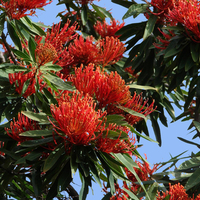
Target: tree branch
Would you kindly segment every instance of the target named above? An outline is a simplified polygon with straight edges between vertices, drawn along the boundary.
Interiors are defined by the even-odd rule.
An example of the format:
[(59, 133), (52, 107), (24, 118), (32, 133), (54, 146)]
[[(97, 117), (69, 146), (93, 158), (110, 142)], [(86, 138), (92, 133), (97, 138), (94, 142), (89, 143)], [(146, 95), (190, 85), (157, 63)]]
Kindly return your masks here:
[(79, 200), (79, 195), (75, 189), (70, 185), (69, 185), (66, 190), (68, 193), (70, 197), (72, 197), (73, 200)]
[(5, 34), (2, 32), (2, 36), (1, 34), (2, 40), (8, 52), (10, 57), (11, 57), (11, 59), (16, 66), (17, 64), (17, 60), (16, 62), (15, 57), (13, 53), (10, 48), (9, 44), (7, 43)]

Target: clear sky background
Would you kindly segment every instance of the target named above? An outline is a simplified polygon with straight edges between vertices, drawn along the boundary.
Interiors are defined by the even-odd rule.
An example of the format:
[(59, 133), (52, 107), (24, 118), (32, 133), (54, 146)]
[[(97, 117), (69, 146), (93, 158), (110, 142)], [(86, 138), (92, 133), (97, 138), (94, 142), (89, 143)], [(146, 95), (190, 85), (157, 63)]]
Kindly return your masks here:
[[(168, 128), (164, 126), (160, 123), (161, 134), (162, 138), (162, 146), (160, 147), (155, 143), (150, 142), (143, 139), (141, 139), (139, 144), (143, 144), (143, 146), (138, 150), (141, 155), (147, 154), (147, 159), (149, 163), (153, 164), (166, 161), (170, 159), (170, 155), (175, 156), (187, 150), (189, 151), (183, 155), (185, 156), (189, 156), (193, 150), (194, 153), (198, 152), (198, 148), (196, 146), (190, 145), (179, 140), (177, 137), (182, 137), (189, 140), (192, 140), (193, 134), (188, 133), (192, 130), (187, 130), (191, 122), (191, 121), (184, 122), (178, 121), (170, 124), (170, 118), (166, 111), (166, 116), (168, 120), (169, 126)], [(62, 5), (56, 6), (58, 0), (53, 0), (53, 3), (45, 7), (45, 11), (38, 10), (37, 13), (38, 17), (33, 17), (32, 19), (37, 22), (39, 21), (44, 23), (46, 25), (51, 25), (60, 21), (60, 19), (55, 16), (66, 8)], [(112, 0), (102, 0), (98, 2), (94, 0), (94, 4), (104, 7), (108, 10), (110, 10), (114, 18), (122, 23), (122, 16), (126, 13), (127, 9), (121, 6), (115, 4), (110, 1)], [(90, 200), (100, 200), (103, 196), (102, 190), (98, 184), (94, 184), (93, 190), (94, 194), (93, 196), (91, 189), (87, 199)], [(135, 20), (132, 16), (125, 20), (125, 25), (132, 23), (140, 22), (146, 20), (143, 15), (139, 15)], [(150, 138), (155, 139), (153, 131), (150, 120), (148, 122), (148, 127), (150, 134)], [(75, 187), (78, 192), (81, 188), (80, 181), (75, 176), (74, 182), (76, 183)], [(182, 112), (178, 109), (175, 109), (175, 115), (177, 116)], [(199, 142), (199, 139), (193, 142)], [(142, 1), (139, 2), (143, 3)]]

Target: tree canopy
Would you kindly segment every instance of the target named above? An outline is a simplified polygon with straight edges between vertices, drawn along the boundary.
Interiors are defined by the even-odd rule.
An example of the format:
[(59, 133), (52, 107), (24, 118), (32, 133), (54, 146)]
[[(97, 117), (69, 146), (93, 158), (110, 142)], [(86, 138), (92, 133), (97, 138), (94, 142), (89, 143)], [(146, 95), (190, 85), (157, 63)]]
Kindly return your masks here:
[[(94, 0), (58, 0), (58, 5), (63, 7), (63, 11), (57, 15), (62, 20), (49, 27), (41, 22), (35, 22), (29, 17), (37, 14), (37, 9), (41, 9), (52, 2), (51, 0), (0, 0), (0, 31), (2, 51), (0, 53), (0, 193), (0, 199), (65, 199), (82, 200), (87, 199), (87, 195), (94, 182), (99, 183), (99, 190), (103, 190), (104, 195), (103, 200), (126, 200), (131, 199), (164, 200), (200, 200), (200, 152), (194, 153), (187, 157), (182, 157), (184, 152), (172, 158), (168, 161), (156, 164), (151, 168), (146, 158), (139, 154), (142, 146), (138, 144), (141, 137), (162, 147), (162, 133), (158, 123), (168, 126), (166, 116), (167, 112), (173, 121), (193, 121), (188, 128), (193, 135), (193, 139), (200, 137), (200, 78), (199, 74), (200, 58), (200, 8), (198, 0), (153, 0), (140, 3), (130, 0), (112, 0), (113, 4), (117, 4), (128, 9), (122, 18), (136, 18), (140, 15), (145, 15), (146, 21), (128, 24), (118, 22), (107, 9), (96, 5)], [(81, 185), (81, 190), (77, 191), (72, 187), (73, 179), (75, 174), (79, 174)], [(146, 121), (151, 121), (156, 140), (151, 139)], [(200, 147), (198, 143), (179, 137), (181, 141)], [(175, 106), (183, 111), (179, 116), (175, 116), (174, 111)], [(175, 163), (184, 158), (186, 160), (177, 167)]]

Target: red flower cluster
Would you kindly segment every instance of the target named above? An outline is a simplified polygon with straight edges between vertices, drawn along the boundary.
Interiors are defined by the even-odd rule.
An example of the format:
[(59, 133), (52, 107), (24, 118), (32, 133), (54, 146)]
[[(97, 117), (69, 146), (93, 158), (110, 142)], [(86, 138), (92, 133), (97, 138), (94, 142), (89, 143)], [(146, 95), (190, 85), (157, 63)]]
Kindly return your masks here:
[(40, 8), (46, 5), (51, 3), (51, 1), (47, 0), (8, 0), (10, 1), (1, 0), (2, 7), (4, 8), (6, 12), (9, 17), (9, 18), (13, 19), (17, 19), (18, 20), (23, 17), (27, 15), (31, 15), (35, 14), (35, 10), (36, 8)]
[(81, 35), (79, 38), (74, 40), (75, 41), (68, 46), (69, 56), (73, 58), (73, 62), (71, 64), (72, 66), (76, 66), (81, 64), (88, 65), (89, 63), (100, 64), (103, 66), (113, 64), (120, 60), (126, 48), (125, 48), (123, 43), (118, 39), (113, 37), (107, 37), (103, 39), (99, 40), (95, 43), (93, 37), (87, 37), (84, 41), (84, 39)]
[(90, 96), (94, 97), (98, 100), (100, 108), (104, 107), (109, 104), (112, 103), (126, 103), (131, 97), (130, 90), (129, 92), (129, 87), (125, 85), (125, 82), (120, 76), (117, 72), (111, 72), (111, 74), (104, 73), (104, 71), (101, 71), (99, 67), (98, 66), (95, 70), (93, 63), (84, 68), (81, 66), (80, 68), (76, 68), (75, 71), (75, 75), (72, 75), (69, 80), (72, 81), (76, 88), (81, 92), (83, 92), (84, 95), (88, 93)]
[[(52, 122), (56, 132), (62, 137), (66, 139), (68, 141), (74, 144), (81, 145), (88, 145), (91, 141), (96, 139), (96, 137), (95, 132), (98, 131), (102, 123), (102, 119), (99, 119), (104, 116), (105, 116), (106, 112), (102, 113), (100, 110), (96, 111), (95, 108), (96, 106), (92, 98), (86, 95), (86, 96), (82, 98), (82, 94), (73, 93), (71, 97), (69, 94), (66, 94), (62, 95), (58, 101), (59, 106), (53, 105), (51, 105), (51, 111), (53, 116), (56, 121), (57, 122)], [(60, 129), (64, 134), (65, 135), (60, 134), (59, 131)]]
[[(151, 180), (150, 177), (157, 169), (158, 165), (154, 165), (152, 169), (150, 167), (148, 163), (144, 161), (142, 163), (138, 161), (137, 162), (137, 158), (135, 161), (139, 167), (140, 168), (134, 168), (134, 169), (141, 181), (144, 181)], [(132, 172), (131, 173), (128, 169), (124, 169), (126, 170), (126, 174), (129, 179), (130, 179), (132, 183), (131, 184), (131, 190), (135, 192), (140, 188), (140, 185), (133, 183), (136, 182), (137, 182), (137, 180)], [(147, 158), (145, 154), (146, 160)]]
[(38, 122), (32, 120), (20, 113), (18, 113), (18, 118), (17, 122), (14, 117), (13, 121), (11, 121), (10, 125), (10, 129), (6, 128), (6, 130), (7, 134), (15, 140), (18, 141), (19, 144), (23, 142), (28, 140), (32, 140), (32, 138), (28, 137), (20, 136), (21, 133), (31, 130), (40, 130), (40, 126), (39, 126)]
[(96, 31), (101, 37), (101, 38), (105, 38), (107, 36), (111, 37), (111, 36), (115, 37), (119, 37), (121, 36), (116, 36), (115, 33), (124, 26), (125, 23), (124, 22), (120, 24), (118, 20), (117, 22), (114, 18), (111, 22), (111, 25), (110, 25), (105, 21), (101, 22), (99, 21), (98, 20), (94, 26), (94, 28)]
[[(134, 174), (127, 169), (125, 167), (126, 174), (130, 181), (131, 181), (131, 185), (129, 187), (126, 182), (123, 182), (123, 187), (120, 187), (119, 184), (115, 184), (115, 188), (116, 192), (115, 193), (110, 199), (111, 200), (127, 200), (130, 198), (128, 194), (123, 190), (123, 188), (127, 188), (125, 189), (132, 191), (130, 192), (137, 193), (141, 188), (141, 186), (137, 184), (133, 183), (136, 182), (138, 182), (134, 175)], [(142, 181), (146, 181), (151, 180), (150, 176), (157, 170), (157, 166), (159, 165), (154, 165), (153, 169), (151, 169), (148, 163), (143, 161), (143, 163), (140, 162), (136, 160), (135, 162), (136, 162), (139, 167), (140, 168), (134, 168), (134, 169), (136, 173), (140, 179)], [(104, 192), (108, 192), (106, 187), (104, 187)]]
[(173, 2), (173, 8), (170, 9), (168, 13), (168, 16), (169, 20), (181, 23), (184, 26), (187, 33), (190, 38), (196, 42), (200, 42), (200, 31), (199, 27), (200, 23), (200, 14), (199, 16), (200, 10), (199, 1), (197, 0), (190, 1), (186, 0), (178, 0)]
[(167, 199), (172, 200), (200, 200), (200, 193), (195, 199), (190, 197), (189, 197), (187, 193), (186, 194), (186, 189), (179, 183), (172, 186), (169, 182), (169, 191), (163, 192), (162, 191), (162, 195), (159, 191), (158, 194), (158, 195), (156, 199), (159, 200), (164, 200), (167, 195), (171, 196)]
[[(99, 150), (109, 154), (110, 153), (133, 153), (131, 152), (137, 148), (134, 145), (136, 141), (135, 142), (135, 138), (130, 138), (128, 135), (128, 140), (120, 139), (122, 131), (126, 133), (129, 135), (130, 130), (128, 128), (124, 127), (117, 126), (112, 124), (110, 124), (108, 128), (104, 130), (103, 134), (100, 135), (96, 142), (96, 148)], [(119, 135), (117, 139), (113, 139), (108, 137), (109, 131), (115, 131), (119, 132)]]
[[(36, 37), (36, 42), (38, 45), (35, 52), (36, 56), (36, 61), (38, 57), (39, 58), (38, 63), (40, 65), (44, 64), (51, 61), (63, 67), (65, 69), (62, 71), (67, 71), (69, 65), (71, 64), (72, 60), (72, 56), (70, 56), (68, 51), (67, 50), (66, 46), (68, 42), (77, 37), (76, 28), (77, 30), (77, 24), (75, 23), (74, 25), (70, 26), (70, 21), (68, 20), (65, 24), (63, 28), (60, 27), (61, 23), (52, 26), (51, 30), (49, 29), (47, 30), (47, 34), (45, 38), (45, 42), (42, 47), (42, 43), (40, 43), (42, 39), (42, 37)], [(42, 64), (40, 62), (43, 60)]]
[[(123, 107), (130, 109), (134, 111), (142, 114), (146, 116), (153, 112), (155, 109), (154, 107), (153, 109), (154, 103), (153, 101), (150, 105), (146, 104), (148, 103), (148, 100), (143, 101), (143, 98), (141, 98), (141, 95), (136, 95), (136, 92), (132, 98), (128, 100), (129, 101), (121, 106), (125, 106)], [(108, 114), (118, 114), (124, 116), (126, 120), (129, 124), (133, 125), (140, 121), (143, 118), (133, 115), (129, 114), (119, 108), (118, 108), (114, 105), (110, 104), (107, 110)]]
[[(158, 18), (157, 23), (161, 24), (165, 23), (167, 18), (166, 17), (167, 13), (168, 14), (169, 9), (172, 9), (173, 7), (173, 0), (151, 0), (151, 4), (153, 7), (153, 12), (150, 11), (152, 14), (158, 16)], [(145, 16), (148, 18), (148, 15)]]

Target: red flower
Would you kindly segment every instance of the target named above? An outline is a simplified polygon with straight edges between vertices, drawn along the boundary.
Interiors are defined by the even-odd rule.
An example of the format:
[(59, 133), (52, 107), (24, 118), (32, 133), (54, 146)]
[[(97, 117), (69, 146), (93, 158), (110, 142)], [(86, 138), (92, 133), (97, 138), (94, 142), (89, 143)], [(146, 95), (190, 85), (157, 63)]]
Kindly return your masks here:
[[(40, 87), (39, 90), (42, 90), (46, 83), (43, 83), (43, 81), (40, 76), (41, 74), (41, 72), (37, 72), (36, 69), (37, 68), (30, 68), (31, 71), (27, 73), (21, 72), (10, 74), (9, 73), (9, 78), (10, 84), (14, 84), (16, 88), (16, 90), (20, 95), (21, 93), (24, 98), (26, 98), (31, 95), (35, 93), (36, 92), (35, 88), (36, 82), (36, 77)], [(28, 84), (26, 91), (22, 94), (22, 92), (25, 82), (26, 83)]]
[(196, 42), (200, 42), (200, 32), (199, 28), (200, 20), (200, 14), (199, 16), (200, 10), (199, 1), (197, 0), (190, 1), (186, 0), (176, 0), (178, 1), (174, 1), (174, 4), (173, 9), (170, 9), (168, 15), (169, 20), (170, 20), (181, 23), (184, 26), (187, 33), (190, 38)]
[(115, 33), (124, 26), (125, 23), (124, 22), (120, 24), (120, 22), (115, 20), (114, 18), (111, 22), (111, 25), (110, 25), (105, 21), (101, 22), (99, 21), (98, 20), (94, 26), (94, 28), (96, 31), (101, 37), (101, 38), (105, 38), (107, 36), (112, 37), (110, 36), (117, 37), (121, 37), (119, 36), (115, 36)]
[(6, 130), (7, 134), (15, 140), (18, 141), (19, 144), (25, 141), (33, 139), (29, 137), (20, 136), (21, 133), (31, 130), (40, 130), (40, 126), (39, 126), (38, 122), (32, 120), (20, 113), (18, 113), (18, 118), (17, 122), (14, 118), (13, 120), (10, 124), (10, 129), (6, 128)]
[[(158, 23), (162, 24), (166, 22), (166, 16), (168, 13), (169, 9), (172, 9), (173, 7), (173, 0), (151, 0), (151, 4), (153, 7), (153, 12), (152, 12), (149, 10), (153, 15), (157, 15), (158, 17), (157, 23)], [(145, 14), (147, 18), (149, 18), (148, 14)]]
[[(108, 128), (105, 131), (104, 129), (104, 134), (101, 134), (97, 140), (95, 145), (97, 149), (106, 153), (132, 153), (132, 151), (136, 148), (134, 145), (136, 141), (135, 142), (135, 138), (133, 139), (129, 137), (128, 138), (128, 139), (120, 139), (122, 131), (127, 133), (128, 136), (130, 130), (128, 128), (124, 127), (117, 126), (112, 124), (110, 124)], [(109, 132), (110, 130), (119, 132), (119, 135), (117, 139), (113, 139), (109, 137)]]
[(153, 43), (154, 46), (158, 49), (166, 49), (170, 42), (170, 39), (175, 36), (174, 32), (170, 30), (168, 30), (168, 33), (161, 31), (159, 27), (158, 29), (162, 35), (163, 35), (164, 39), (159, 36), (157, 38), (160, 43)]
[(120, 60), (123, 56), (123, 54), (126, 49), (126, 48), (122, 42), (117, 38), (105, 36), (107, 37), (97, 41), (97, 46), (99, 46), (99, 50), (100, 60), (98, 63), (102, 65), (103, 67), (105, 66), (114, 64)]
[(44, 43), (46, 44), (39, 43), (36, 48), (35, 53), (36, 57), (36, 61), (40, 67), (46, 63), (50, 62), (54, 60), (58, 57), (57, 54), (56, 49), (49, 43)]
[(68, 48), (69, 54), (73, 59), (73, 61), (71, 65), (75, 66), (78, 65), (82, 64), (87, 65), (90, 63), (95, 63), (99, 60), (98, 55), (98, 51), (99, 51), (95, 43), (94, 42), (94, 38), (91, 36), (86, 38), (86, 41), (81, 35), (79, 38), (75, 39), (73, 43), (70, 44)]
[(118, 103), (122, 104), (127, 102), (131, 98), (131, 94), (129, 90), (129, 87), (125, 85), (125, 82), (117, 72), (112, 72), (109, 74), (103, 72), (105, 71), (101, 71), (99, 67), (95, 69), (93, 64), (89, 65), (83, 69), (83, 66), (80, 67), (75, 69), (75, 75), (72, 75), (70, 79), (68, 80), (72, 81), (76, 88), (81, 92), (83, 92), (84, 95), (88, 93), (91, 97), (94, 97), (98, 100), (100, 108), (104, 107), (109, 104), (112, 103)]
[(8, 0), (10, 1), (1, 0), (2, 7), (4, 8), (6, 12), (9, 17), (9, 18), (13, 19), (17, 19), (18, 20), (23, 17), (27, 15), (31, 15), (35, 14), (35, 10), (36, 8), (40, 8), (46, 5), (51, 3), (51, 1), (47, 0)]
[[(150, 105), (147, 104), (148, 100), (143, 101), (143, 98), (142, 100), (141, 95), (136, 95), (136, 92), (133, 97), (125, 104), (121, 105), (127, 108), (142, 114), (146, 116), (148, 115), (156, 109), (152, 107), (154, 106), (154, 103), (153, 101)], [(114, 105), (109, 105), (107, 110), (108, 114), (118, 114), (124, 116), (127, 122), (132, 125), (135, 124), (141, 120), (143, 118), (133, 115), (129, 114), (122, 110), (118, 108)]]
[[(79, 145), (89, 145), (91, 141), (96, 139), (96, 137), (95, 132), (98, 131), (102, 123), (102, 119), (99, 118), (103, 117), (106, 113), (104, 112), (103, 114), (100, 110), (96, 111), (95, 109), (96, 105), (94, 103), (92, 98), (88, 96), (82, 97), (82, 94), (72, 93), (72, 97), (68, 94), (62, 95), (58, 101), (59, 106), (53, 105), (51, 105), (51, 111), (53, 116), (56, 121), (57, 122), (52, 122), (56, 132), (62, 137), (66, 139), (69, 142)], [(59, 130), (63, 132), (63, 134), (58, 132)]]
[(159, 191), (158, 196), (156, 199), (158, 200), (162, 200), (165, 199), (166, 196), (170, 195), (170, 196), (169, 200), (189, 200), (192, 198), (189, 198), (187, 193), (186, 192), (185, 188), (179, 183), (172, 186), (171, 185), (169, 182), (169, 191), (163, 192), (162, 191), (162, 195)]
[[(135, 161), (137, 164), (139, 168), (135, 168), (134, 166), (134, 169), (136, 173), (140, 179), (141, 181), (145, 181), (150, 180), (150, 176), (157, 170), (158, 165), (153, 165), (155, 166), (151, 169), (148, 163), (144, 161), (142, 163), (138, 161), (137, 162), (137, 158)], [(129, 171), (129, 170), (125, 168), (126, 174), (129, 179), (130, 181), (131, 179), (131, 188), (135, 193), (140, 187), (140, 185), (134, 183), (134, 182), (138, 182), (136, 178), (133, 173)], [(147, 158), (145, 154), (146, 160)]]

